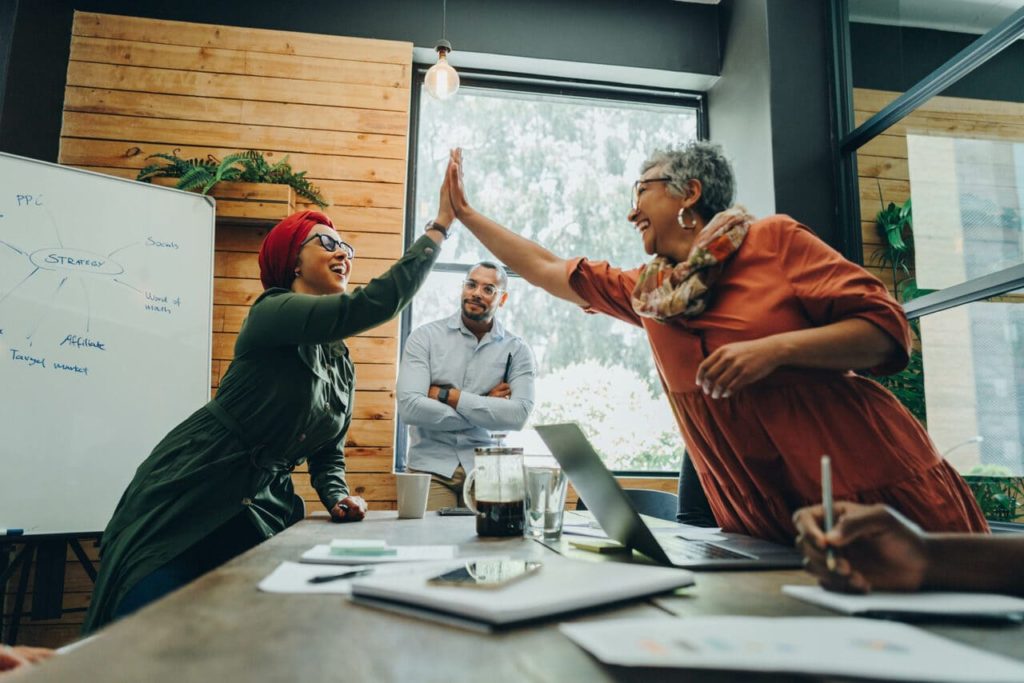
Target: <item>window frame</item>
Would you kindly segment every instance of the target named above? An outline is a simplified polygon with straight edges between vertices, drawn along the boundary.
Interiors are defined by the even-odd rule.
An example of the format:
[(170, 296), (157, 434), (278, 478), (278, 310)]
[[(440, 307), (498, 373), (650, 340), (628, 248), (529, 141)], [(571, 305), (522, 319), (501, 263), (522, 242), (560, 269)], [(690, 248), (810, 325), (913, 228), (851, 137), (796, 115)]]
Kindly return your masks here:
[[(832, 74), (834, 134), (837, 141), (838, 172), (836, 176), (839, 218), (844, 256), (855, 263), (863, 261), (857, 161), (858, 150), (932, 98), (967, 76), (1019, 39), (1024, 38), (1024, 7), (1019, 9), (953, 56), (859, 126), (854, 126), (852, 62), (850, 46), (849, 0), (829, 0), (829, 18), (833, 50)], [(912, 320), (1024, 288), (1024, 263), (992, 273), (971, 279), (912, 300), (903, 305), (906, 317)], [(1024, 531), (1024, 523), (1000, 523), (1000, 530)]]
[[(687, 107), (695, 111), (697, 118), (697, 138), (703, 141), (709, 139), (707, 96), (703, 92), (678, 89), (627, 86), (619, 83), (514, 74), (499, 71), (459, 68), (460, 87), (512, 91), (552, 96), (580, 97), (634, 103), (645, 103)], [(413, 66), (413, 75), (410, 102), (410, 123), (406, 188), (405, 248), (409, 247), (421, 234), (424, 226), (416, 224), (415, 208), (420, 109), (425, 74), (432, 64), (416, 62)], [(397, 470), (399, 454), (407, 452), (408, 440), (406, 425), (396, 413), (395, 426), (395, 451), (392, 466)], [(413, 328), (412, 305), (401, 312), (399, 334), (399, 359), (404, 353), (406, 341)], [(612, 470), (615, 476), (656, 478), (663, 479), (679, 477), (678, 471)], [(470, 264), (439, 261), (432, 269), (437, 272), (468, 272)], [(507, 272), (510, 278), (522, 278), (509, 268)]]
[[(914, 111), (922, 104), (965, 77), (1024, 35), (1024, 7), (1018, 10), (944, 63), (859, 126), (854, 127), (852, 62), (850, 49), (849, 0), (830, 0), (829, 6), (833, 48), (833, 108), (839, 167), (837, 186), (844, 256), (855, 263), (862, 263), (863, 249), (860, 224), (861, 219), (857, 187), (857, 153), (859, 149)], [(927, 313), (922, 313), (925, 307), (909, 304), (904, 308), (911, 319), (1020, 288), (1024, 282), (1023, 276), (1011, 268), (1000, 272), (1001, 279), (989, 280), (990, 276), (970, 280), (965, 284), (978, 283), (976, 287), (954, 286), (927, 296)], [(1006, 288), (993, 291), (993, 286)], [(956, 289), (951, 295), (942, 295)], [(942, 304), (946, 308), (933, 308)]]

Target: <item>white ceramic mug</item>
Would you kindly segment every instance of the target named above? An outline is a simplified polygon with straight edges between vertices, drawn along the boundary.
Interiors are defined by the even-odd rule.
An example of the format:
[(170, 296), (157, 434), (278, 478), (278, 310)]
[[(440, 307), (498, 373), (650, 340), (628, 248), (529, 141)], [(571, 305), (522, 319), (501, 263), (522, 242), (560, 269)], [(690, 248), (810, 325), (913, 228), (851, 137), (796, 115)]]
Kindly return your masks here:
[(431, 480), (431, 475), (426, 473), (396, 473), (396, 480), (398, 511), (398, 518), (403, 519), (416, 519), (423, 518), (426, 510)]

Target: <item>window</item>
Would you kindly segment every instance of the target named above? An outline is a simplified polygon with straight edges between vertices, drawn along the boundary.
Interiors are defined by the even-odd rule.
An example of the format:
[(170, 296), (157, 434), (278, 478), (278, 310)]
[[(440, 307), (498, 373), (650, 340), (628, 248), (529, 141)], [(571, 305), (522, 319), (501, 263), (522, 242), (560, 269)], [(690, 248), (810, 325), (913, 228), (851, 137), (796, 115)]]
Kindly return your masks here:
[[(659, 97), (635, 94), (624, 100), (621, 94), (566, 93), (552, 86), (523, 88), (466, 79), (456, 98), (443, 103), (425, 95), (419, 99), (415, 155), (415, 195), (410, 240), (436, 212), (438, 191), (451, 146), (463, 147), (467, 190), (475, 208), (565, 257), (583, 255), (627, 268), (647, 261), (636, 233), (627, 221), (632, 183), (649, 151), (697, 139), (700, 117), (698, 97), (667, 92)], [(508, 303), (498, 314), (504, 325), (531, 345), (538, 362), (537, 396), (531, 424), (571, 420), (579, 421), (613, 470), (677, 473), (684, 446), (662, 391), (643, 331), (603, 316), (591, 316), (512, 275)], [(439, 263), (415, 299), (406, 329), (459, 312), (461, 284), (471, 264), (491, 257), (467, 231), (457, 226), (445, 246)]]
[(924, 372), (924, 393), (930, 434), (939, 449), (960, 472), (970, 474), (1024, 477), (1024, 305), (1024, 290), (948, 309), (919, 319)]
[(1024, 97), (1018, 85), (1024, 64), (1024, 2), (974, 2), (969, 13), (951, 3), (891, 3), (885, 6), (860, 0), (852, 1), (845, 17), (846, 0), (832, 0), (838, 79), (849, 79), (837, 89), (841, 164), (848, 257), (862, 257), (902, 300), (917, 337), (911, 365), (904, 373), (882, 381), (924, 422), (939, 451), (966, 477), (990, 520), (1024, 522), (1024, 268), (1024, 126)]

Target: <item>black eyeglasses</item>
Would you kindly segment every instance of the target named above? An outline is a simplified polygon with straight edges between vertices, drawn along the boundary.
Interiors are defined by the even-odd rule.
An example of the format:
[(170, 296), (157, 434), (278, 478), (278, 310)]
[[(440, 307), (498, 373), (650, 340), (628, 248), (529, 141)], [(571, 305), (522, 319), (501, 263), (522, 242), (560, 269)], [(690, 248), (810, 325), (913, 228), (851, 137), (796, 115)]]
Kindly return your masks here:
[(338, 249), (342, 249), (349, 260), (354, 259), (355, 251), (351, 245), (326, 233), (315, 233), (309, 237), (300, 244), (300, 248), (304, 246), (315, 239), (319, 239), (320, 244), (324, 250), (332, 253)]
[(650, 182), (667, 182), (673, 179), (667, 176), (660, 177), (656, 177), (636, 180), (632, 185), (631, 206), (633, 210), (637, 210), (639, 200), (640, 190), (643, 185)]
[(483, 292), (485, 296), (489, 298), (493, 297), (502, 290), (494, 285), (490, 284), (482, 284), (482, 285), (471, 279), (467, 279), (463, 283), (464, 290), (470, 292), (474, 291), (478, 288)]

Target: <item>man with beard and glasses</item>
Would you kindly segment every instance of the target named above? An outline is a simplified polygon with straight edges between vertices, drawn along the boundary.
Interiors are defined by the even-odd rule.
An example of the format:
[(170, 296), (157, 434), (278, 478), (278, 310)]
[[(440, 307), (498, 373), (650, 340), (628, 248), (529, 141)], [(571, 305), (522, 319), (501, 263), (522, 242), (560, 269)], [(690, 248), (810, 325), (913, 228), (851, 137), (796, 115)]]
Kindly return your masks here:
[(409, 426), (408, 471), (430, 473), (432, 477), (428, 505), (429, 510), (459, 506), (465, 476), (474, 466), (474, 448), (494, 445), (490, 433), (522, 429), (533, 409), (535, 364), (532, 351), (522, 339), (512, 334), (496, 319), (495, 314), (508, 300), (508, 275), (500, 264), (484, 261), (473, 266), (461, 286), (461, 310), (452, 316), (423, 325), (412, 332), (407, 339), (398, 377), (397, 396), (399, 416)]

